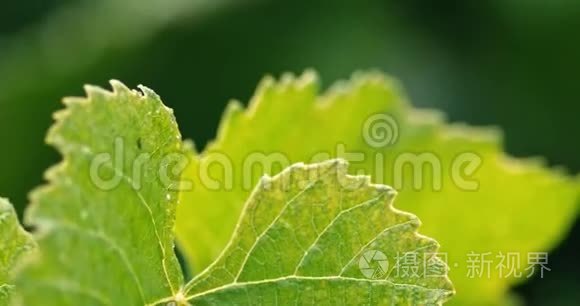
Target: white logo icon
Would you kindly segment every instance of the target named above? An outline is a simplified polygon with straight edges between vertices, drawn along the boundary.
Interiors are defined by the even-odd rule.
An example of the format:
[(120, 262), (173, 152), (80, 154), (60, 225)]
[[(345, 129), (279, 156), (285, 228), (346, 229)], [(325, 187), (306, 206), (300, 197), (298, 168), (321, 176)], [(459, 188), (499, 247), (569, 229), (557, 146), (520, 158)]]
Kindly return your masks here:
[(371, 116), (365, 121), (362, 129), (363, 137), (367, 144), (375, 148), (382, 148), (396, 143), (399, 136), (399, 127), (395, 118), (387, 114), (383, 114), (379, 113)]
[(366, 278), (371, 279), (379, 279), (387, 273), (389, 264), (386, 255), (380, 251), (374, 250), (368, 250), (360, 257), (359, 262), (359, 268), (361, 272)]

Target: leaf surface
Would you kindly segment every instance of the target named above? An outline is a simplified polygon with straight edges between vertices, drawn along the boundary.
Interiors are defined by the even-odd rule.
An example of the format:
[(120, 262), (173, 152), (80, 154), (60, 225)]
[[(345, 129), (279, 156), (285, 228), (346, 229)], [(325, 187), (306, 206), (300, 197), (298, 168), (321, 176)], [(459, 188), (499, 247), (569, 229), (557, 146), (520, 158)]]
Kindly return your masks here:
[[(503, 153), (499, 131), (488, 128), (475, 128), (460, 124), (447, 124), (439, 112), (414, 109), (406, 99), (397, 82), (378, 73), (356, 74), (349, 83), (339, 83), (325, 94), (319, 96), (319, 83), (316, 76), (309, 72), (298, 78), (287, 75), (277, 82), (271, 78), (263, 79), (245, 111), (236, 100), (231, 103), (225, 113), (216, 138), (202, 153), (193, 152), (193, 162), (184, 176), (195, 184), (193, 191), (183, 193), (177, 216), (177, 237), (193, 270), (201, 271), (216, 258), (229, 240), (248, 194), (264, 172), (274, 175), (292, 163), (324, 160), (335, 156), (349, 160), (351, 173), (368, 173), (379, 183), (393, 186), (399, 191), (398, 206), (417, 215), (425, 223), (424, 232), (440, 242), (451, 266), (450, 276), (458, 293), (451, 303), (477, 305), (500, 303), (510, 284), (525, 280), (499, 274), (496, 256), (510, 252), (520, 254), (520, 272), (525, 272), (528, 252), (548, 252), (564, 235), (577, 215), (579, 190), (578, 180), (568, 177), (559, 171), (546, 169), (538, 160), (510, 158)], [(493, 264), (483, 276), (470, 277), (468, 257), (471, 251), (477, 254), (487, 253)], [(388, 115), (396, 129), (395, 134), (385, 145), (381, 141), (380, 124), (375, 131), (371, 119), (378, 114)]]
[[(264, 178), (248, 202), (245, 212), (228, 248), (212, 267), (186, 285), (174, 251), (174, 226), (181, 172), (179, 166), (187, 156), (171, 110), (165, 107), (154, 92), (144, 87), (139, 92), (130, 90), (120, 83), (112, 80), (113, 93), (89, 85), (86, 98), (65, 98), (66, 109), (54, 115), (57, 121), (48, 133), (47, 142), (59, 150), (65, 159), (46, 173), (48, 184), (34, 191), (26, 215), (26, 222), (35, 228), (38, 251), (29, 256), (13, 279), (18, 289), (11, 300), (13, 305), (138, 305), (258, 304), (321, 303), (344, 304), (368, 302), (379, 304), (440, 304), (453, 294), (446, 267), (436, 256), (438, 245), (435, 241), (417, 234), (418, 220), (415, 216), (395, 210), (390, 203), (395, 191), (385, 186), (370, 184), (369, 178), (346, 176), (347, 163), (337, 160), (311, 166), (296, 165), (273, 179)], [(394, 273), (399, 254), (411, 254), (424, 262), (413, 275)], [(424, 277), (423, 269), (440, 271), (434, 277)]]
[(65, 159), (46, 173), (48, 184), (34, 191), (31, 196), (31, 203), (26, 213), (26, 222), (35, 227), (39, 251), (17, 276), (15, 281), (18, 287), (15, 304), (21, 305), (145, 305), (160, 299), (177, 296), (183, 283), (181, 270), (174, 253), (174, 223), (177, 195), (170, 181), (159, 180), (160, 173), (166, 173), (171, 180), (169, 161), (166, 157), (181, 150), (181, 138), (171, 110), (165, 107), (153, 91), (141, 86), (142, 93), (130, 90), (120, 83), (112, 80), (113, 93), (94, 87), (86, 87), (88, 98), (65, 98), (66, 109), (55, 114), (56, 122), (48, 133), (47, 142), (57, 148)]
[(13, 285), (9, 281), (10, 276), (15, 266), (22, 257), (33, 249), (35, 245), (31, 237), (20, 225), (13, 207), (6, 199), (0, 198), (0, 306), (8, 305), (8, 301), (9, 295), (13, 289)]
[[(297, 163), (273, 178), (263, 177), (246, 204), (233, 237), (219, 259), (189, 284), (186, 290), (189, 302), (195, 305), (364, 305), (439, 305), (453, 294), (453, 289), (446, 275), (446, 266), (435, 256), (439, 245), (433, 240), (416, 234), (419, 221), (415, 216), (396, 210), (390, 205), (395, 193), (389, 186), (369, 184), (369, 177), (347, 175), (347, 163), (341, 159), (306, 166)], [(403, 274), (400, 269), (401, 257), (411, 254), (418, 260), (415, 273)], [(441, 273), (430, 276), (424, 273), (437, 267)]]

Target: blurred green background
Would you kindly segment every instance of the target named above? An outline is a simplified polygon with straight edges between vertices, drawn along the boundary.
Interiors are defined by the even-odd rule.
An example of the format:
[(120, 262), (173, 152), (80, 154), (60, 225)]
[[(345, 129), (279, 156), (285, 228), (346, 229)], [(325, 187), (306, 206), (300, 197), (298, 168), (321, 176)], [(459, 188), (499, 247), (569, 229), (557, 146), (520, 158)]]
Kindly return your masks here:
[[(457, 1), (340, 1), (143, 0), (74, 1), (70, 0), (25, 0), (5, 2), (0, 7), (0, 194), (9, 197), (21, 212), (27, 201), (27, 192), (41, 183), (43, 170), (58, 161), (57, 152), (43, 144), (44, 134), (52, 122), (51, 113), (61, 107), (62, 96), (83, 95), (82, 85), (86, 83), (108, 86), (107, 81), (114, 77), (132, 87), (141, 83), (154, 89), (175, 112), (183, 135), (196, 141), (199, 149), (214, 136), (224, 106), (231, 97), (247, 101), (263, 74), (279, 75), (287, 71), (299, 73), (308, 68), (316, 68), (326, 86), (361, 69), (378, 68), (400, 79), (416, 106), (437, 108), (446, 112), (452, 122), (461, 121), (476, 125), (497, 125), (503, 127), (506, 150), (514, 156), (543, 156), (551, 166), (563, 166), (572, 174), (580, 173), (580, 125), (577, 118), (580, 110), (580, 3), (576, 0), (529, 1), (519, 0)], [(580, 297), (580, 266), (576, 262), (580, 246), (580, 226), (578, 222), (567, 238), (550, 256), (551, 273), (513, 289), (523, 296), (528, 305), (576, 305)]]

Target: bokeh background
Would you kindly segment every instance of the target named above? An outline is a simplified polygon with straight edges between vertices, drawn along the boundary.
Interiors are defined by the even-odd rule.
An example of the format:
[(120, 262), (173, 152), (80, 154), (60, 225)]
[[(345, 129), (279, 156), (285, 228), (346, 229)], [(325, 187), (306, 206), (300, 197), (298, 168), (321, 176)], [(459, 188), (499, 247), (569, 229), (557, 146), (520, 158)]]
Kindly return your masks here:
[[(401, 1), (316, 1), (310, 0), (278, 1), (256, 0), (104, 0), (98, 1), (44, 0), (3, 1), (0, 9), (0, 194), (9, 197), (21, 212), (26, 203), (28, 191), (42, 183), (43, 170), (58, 161), (58, 154), (43, 143), (45, 132), (52, 122), (51, 113), (61, 107), (62, 96), (83, 95), (82, 85), (88, 83), (105, 86), (111, 77), (121, 80), (131, 87), (141, 83), (153, 88), (175, 111), (183, 136), (194, 139), (200, 149), (213, 137), (226, 102), (233, 97), (247, 101), (263, 74), (279, 75), (287, 71), (299, 73), (308, 68), (316, 68), (326, 86), (335, 80), (347, 78), (356, 70), (378, 68), (400, 79), (415, 106), (438, 108), (446, 112), (451, 121), (461, 121), (476, 125), (496, 125), (503, 128), (505, 149), (513, 156), (543, 156), (551, 166), (565, 167), (571, 175), (580, 171), (580, 2), (573, 0)], [(528, 305), (576, 305), (580, 297), (580, 266), (577, 261), (580, 247), (580, 224), (576, 226), (561, 245), (550, 254), (551, 273), (513, 289), (523, 296)]]

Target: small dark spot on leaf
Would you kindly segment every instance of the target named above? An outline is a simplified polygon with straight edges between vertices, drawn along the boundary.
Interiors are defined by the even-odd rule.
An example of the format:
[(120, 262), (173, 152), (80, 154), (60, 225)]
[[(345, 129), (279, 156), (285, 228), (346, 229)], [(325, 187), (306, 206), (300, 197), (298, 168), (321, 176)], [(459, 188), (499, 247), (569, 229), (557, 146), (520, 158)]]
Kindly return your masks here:
[(140, 137), (137, 139), (137, 147), (140, 151), (142, 148), (142, 141)]
[(35, 225), (23, 225), (23, 228), (28, 232), (33, 233), (37, 231), (37, 226)]

